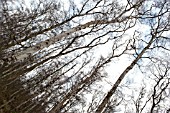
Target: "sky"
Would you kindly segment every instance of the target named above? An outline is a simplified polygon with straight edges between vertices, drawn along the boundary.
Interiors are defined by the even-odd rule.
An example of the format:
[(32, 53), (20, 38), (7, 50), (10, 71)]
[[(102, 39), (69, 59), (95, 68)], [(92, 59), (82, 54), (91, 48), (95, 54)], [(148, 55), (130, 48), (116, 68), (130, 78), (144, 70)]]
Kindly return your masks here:
[[(104, 87), (103, 91), (107, 92), (108, 91), (109, 91), (112, 86), (114, 83), (125, 68), (131, 63), (134, 58), (128, 56), (128, 55), (124, 55), (119, 58), (115, 59), (110, 63), (109, 64), (105, 69), (108, 74), (108, 78), (102, 79), (104, 80), (100, 83), (103, 84), (104, 82)], [(132, 87), (133, 88), (140, 89), (142, 82), (145, 77), (139, 70), (136, 65), (133, 70), (130, 71), (130, 73), (128, 73), (128, 75), (124, 81), (123, 79), (123, 83), (126, 83), (126, 81), (129, 81)], [(134, 33), (136, 29), (137, 30), (142, 33), (145, 34), (149, 33), (150, 29), (150, 26), (143, 24), (139, 24), (141, 23), (137, 22), (136, 26), (128, 30), (124, 36), (125, 39), (127, 39), (135, 34)], [(100, 47), (94, 51), (93, 57), (97, 59), (98, 58), (101, 56), (105, 57), (103, 58), (107, 57), (108, 52), (110, 52), (112, 46), (112, 42), (107, 43), (109, 44)], [(68, 10), (69, 8), (68, 0), (64, 0), (64, 6), (65, 10)], [(126, 93), (127, 94), (136, 96), (135, 95), (133, 91), (128, 89), (124, 89)], [(29, 0), (25, 0), (26, 7), (27, 5), (28, 7), (30, 3)], [(80, 1), (77, 1), (76, 4), (79, 7), (81, 7), (81, 5)], [(89, 95), (87, 97), (90, 101), (91, 97), (90, 95)], [(170, 34), (166, 33), (168, 34), (165, 33), (165, 35), (169, 35), (170, 37)], [(30, 75), (31, 76), (33, 72), (28, 74)], [(122, 1), (123, 5), (125, 2)], [(118, 113), (124, 113), (122, 112), (124, 111), (120, 112)], [(89, 20), (86, 20), (83, 22), (87, 21)], [(23, 2), (25, 1), (20, 0)], [(109, 83), (111, 83), (111, 84), (108, 84)], [(35, 0), (34, 2), (36, 2)], [(88, 43), (88, 40), (87, 41)], [(146, 63), (147, 65), (147, 62)]]

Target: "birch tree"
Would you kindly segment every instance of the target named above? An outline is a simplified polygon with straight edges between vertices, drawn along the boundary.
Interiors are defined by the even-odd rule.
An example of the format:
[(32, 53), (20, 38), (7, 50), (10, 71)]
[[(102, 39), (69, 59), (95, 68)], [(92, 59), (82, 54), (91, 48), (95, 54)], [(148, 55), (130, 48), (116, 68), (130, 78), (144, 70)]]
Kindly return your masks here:
[[(72, 0), (62, 1), (54, 0), (46, 1), (42, 0), (32, 1), (14, 1), (1, 0), (0, 5), (0, 91), (0, 112), (5, 113), (62, 113), (72, 112), (75, 113), (89, 113), (116, 112), (117, 108), (125, 103), (124, 98), (120, 97), (124, 94), (119, 88), (128, 76), (133, 76), (129, 73), (135, 69), (146, 71), (147, 63), (160, 61), (169, 63), (167, 59), (162, 60), (162, 58), (169, 54), (170, 34), (168, 34), (170, 27), (170, 9), (168, 0), (159, 1), (157, 0), (126, 0), (122, 1), (116, 0), (94, 0), (76, 1)], [(145, 107), (150, 109), (149, 113), (159, 108), (160, 99), (168, 101), (164, 97), (169, 98), (163, 94), (169, 89), (169, 66), (152, 65), (159, 68), (166, 76), (162, 76), (159, 71), (155, 73), (155, 79), (157, 84), (153, 87), (150, 87), (152, 94), (146, 103), (153, 102)], [(118, 65), (125, 56), (129, 61), (125, 64), (126, 68), (122, 68), (122, 72), (118, 75), (117, 80), (108, 80), (112, 73), (106, 69), (112, 64)], [(144, 112), (145, 105), (139, 104), (140, 99), (134, 100), (136, 112)], [(153, 67), (149, 69), (148, 73), (142, 73), (149, 76), (154, 74), (152, 73)], [(109, 81), (110, 89), (106, 91), (105, 88), (106, 81)], [(145, 25), (147, 30), (142, 30)], [(162, 54), (160, 57), (157, 53)], [(156, 75), (161, 75), (158, 78)], [(167, 111), (170, 108), (166, 107)]]

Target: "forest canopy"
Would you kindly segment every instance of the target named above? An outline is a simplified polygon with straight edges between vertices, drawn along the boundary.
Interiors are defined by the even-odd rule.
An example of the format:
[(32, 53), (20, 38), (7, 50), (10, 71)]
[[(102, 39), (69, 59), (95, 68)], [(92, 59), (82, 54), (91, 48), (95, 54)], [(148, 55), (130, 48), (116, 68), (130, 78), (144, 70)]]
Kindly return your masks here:
[(170, 48), (170, 0), (37, 0), (33, 1), (29, 0), (0, 0), (0, 113), (159, 113), (170, 113)]

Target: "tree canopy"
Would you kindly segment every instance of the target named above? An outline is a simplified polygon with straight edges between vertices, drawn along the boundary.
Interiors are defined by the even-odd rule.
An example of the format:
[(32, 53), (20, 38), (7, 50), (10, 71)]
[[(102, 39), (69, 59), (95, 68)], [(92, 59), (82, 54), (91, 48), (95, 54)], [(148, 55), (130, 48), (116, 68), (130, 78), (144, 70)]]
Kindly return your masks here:
[(170, 112), (170, 46), (170, 0), (77, 0), (47, 0), (25, 1), (21, 0), (17, 1), (13, 0), (0, 0), (0, 91), (0, 113), (115, 113), (149, 113)]

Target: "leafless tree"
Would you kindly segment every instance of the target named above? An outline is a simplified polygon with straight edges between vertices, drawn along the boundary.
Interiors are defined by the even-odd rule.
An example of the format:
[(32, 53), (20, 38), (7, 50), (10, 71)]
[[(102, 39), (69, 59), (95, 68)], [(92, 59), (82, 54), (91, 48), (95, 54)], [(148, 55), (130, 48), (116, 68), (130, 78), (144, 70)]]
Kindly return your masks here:
[[(23, 1), (16, 1), (0, 0), (0, 11), (0, 83), (0, 112), (5, 113), (48, 113), (71, 112), (75, 113), (94, 112), (98, 113), (107, 112), (112, 112), (116, 111), (116, 107), (125, 101), (119, 96), (124, 94), (117, 88), (121, 85), (122, 81), (134, 67), (142, 68), (142, 63), (152, 61), (156, 62), (161, 60), (155, 55), (158, 52), (163, 52), (169, 54), (168, 41), (170, 40), (168, 32), (170, 28), (170, 9), (168, 0), (159, 1), (157, 0), (151, 0), (149, 4), (146, 0), (124, 0), (124, 3), (118, 0), (91, 0), (79, 1), (69, 0), (65, 2), (56, 0), (47, 1), (41, 0), (28, 3), (24, 3)], [(111, 83), (111, 88), (109, 92), (99, 91), (102, 86), (102, 80), (109, 78), (105, 67), (124, 56), (128, 57), (131, 62), (119, 76), (115, 83)], [(161, 96), (169, 86), (169, 79), (163, 82), (165, 76), (161, 77), (161, 73), (159, 78), (155, 79), (157, 84), (152, 89), (151, 97), (149, 101), (152, 101), (150, 112), (154, 112), (154, 110), (158, 109), (160, 101), (164, 100), (164, 96)], [(140, 25), (145, 25), (149, 27), (148, 32), (143, 34), (141, 30), (135, 28)], [(139, 111), (143, 108), (139, 103), (140, 97), (136, 102), (136, 107)], [(104, 51), (99, 51), (109, 45), (106, 55)], [(85, 99), (88, 94), (91, 94), (92, 100)], [(167, 77), (168, 67), (163, 71)], [(157, 66), (161, 68), (160, 70), (164, 68), (164, 67)]]

